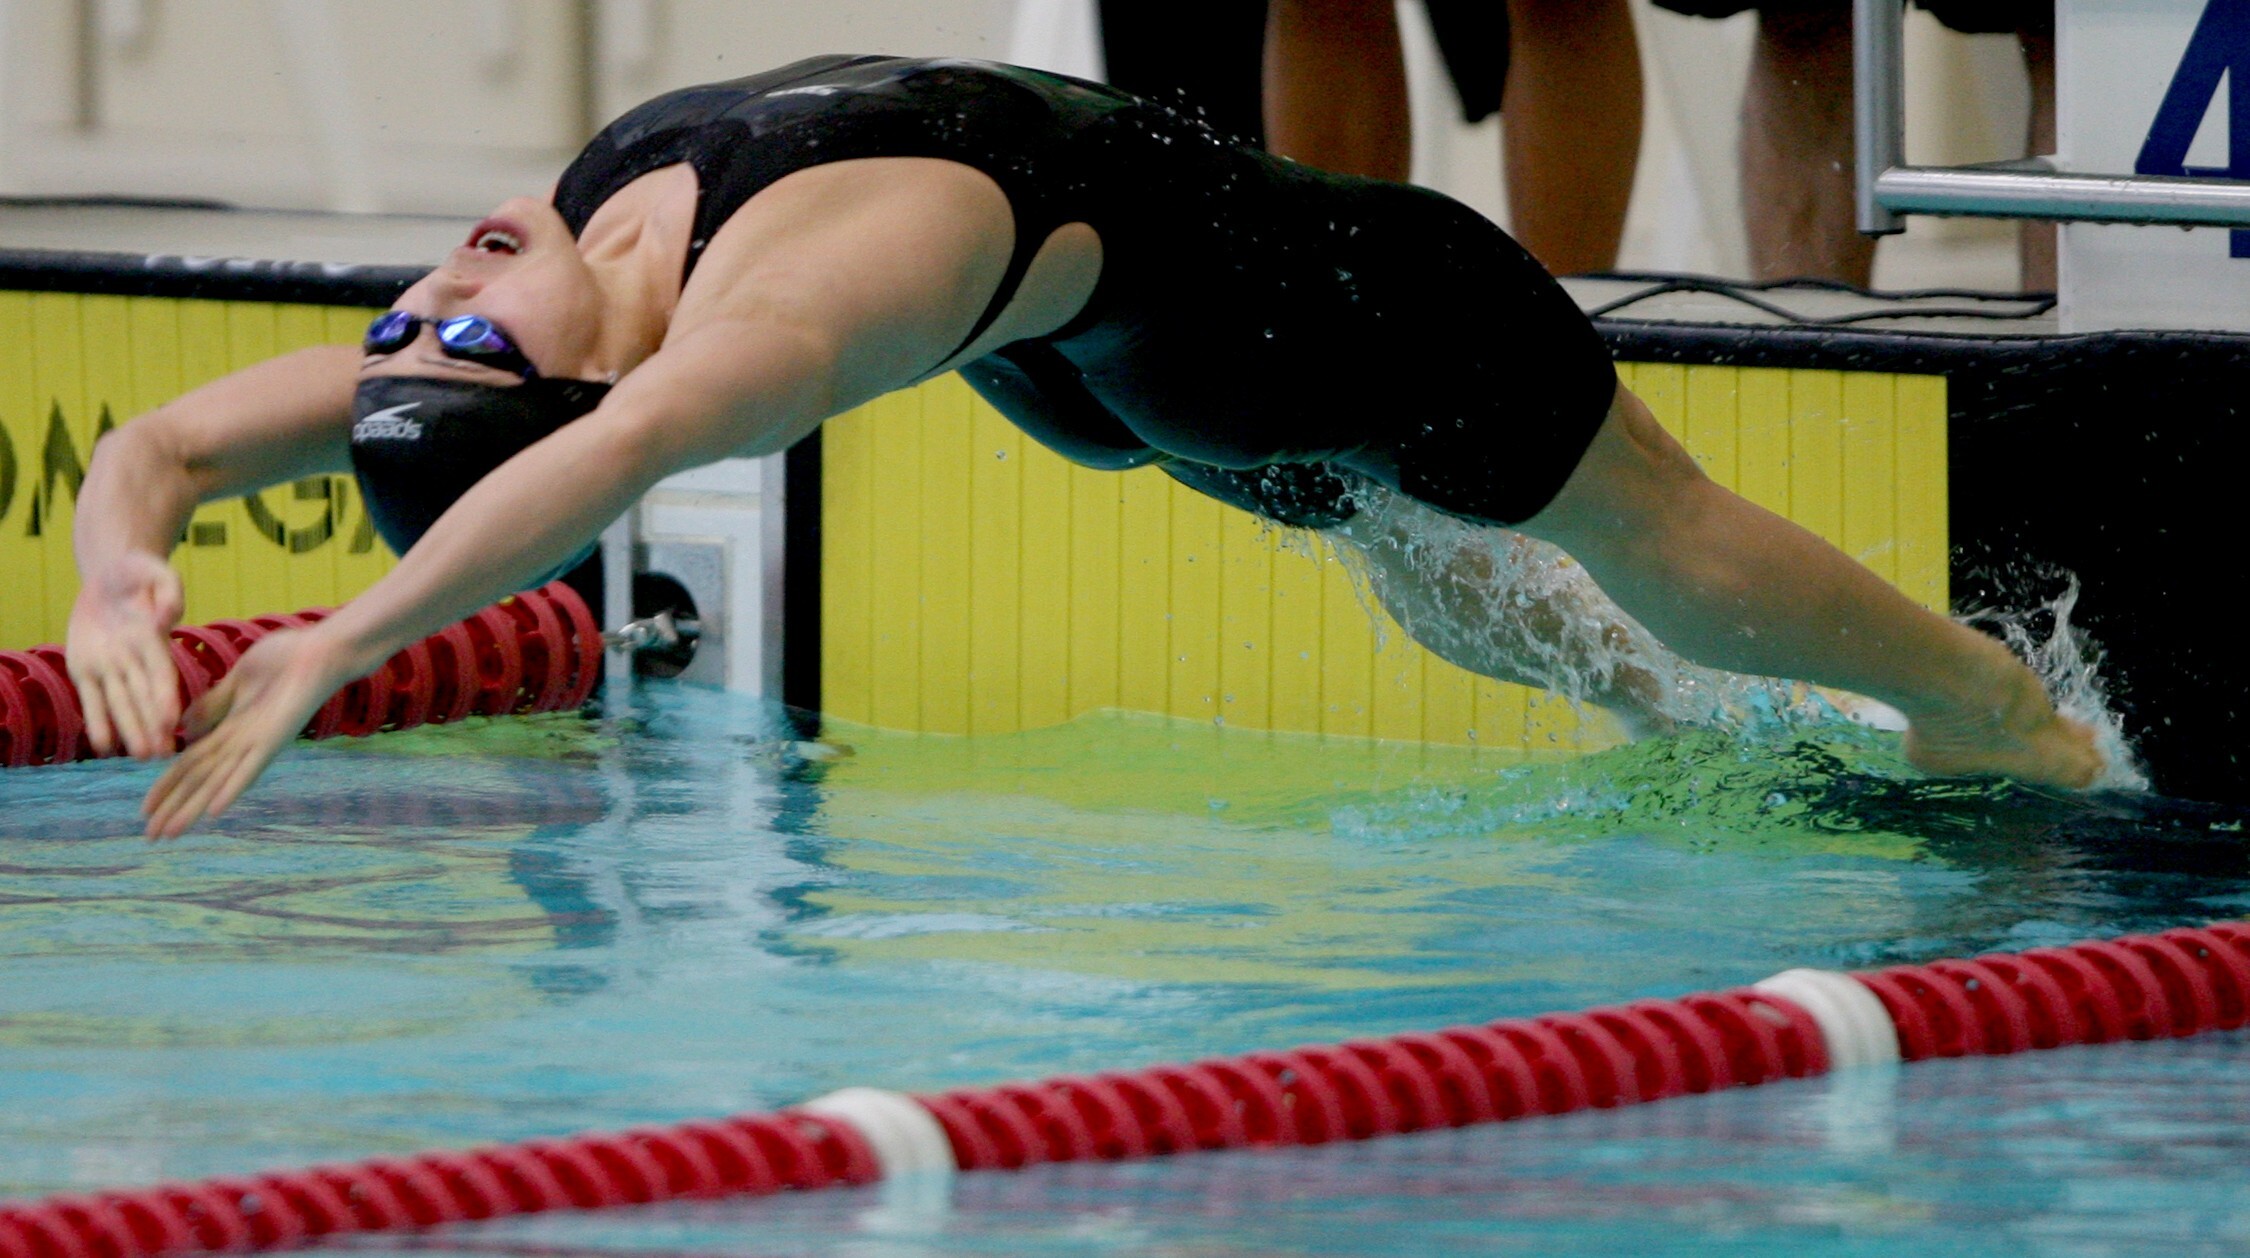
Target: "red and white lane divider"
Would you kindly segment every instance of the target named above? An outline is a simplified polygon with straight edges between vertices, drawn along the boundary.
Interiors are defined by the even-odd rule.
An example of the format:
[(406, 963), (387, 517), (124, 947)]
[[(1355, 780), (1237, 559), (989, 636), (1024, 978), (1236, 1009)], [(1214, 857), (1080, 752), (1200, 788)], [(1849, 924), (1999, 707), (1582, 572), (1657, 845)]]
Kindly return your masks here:
[(342, 1233), (398, 1230), (550, 1210), (603, 1208), (1067, 1161), (1124, 1159), (1206, 1149), (1314, 1144), (1635, 1103), (1891, 1061), (2012, 1052), (2235, 1029), (2250, 1021), (2250, 926), (2239, 923), (1853, 974), (1795, 969), (1745, 989), (1181, 1065), (919, 1096), (856, 1087), (774, 1114), (181, 1184), (0, 1205), (0, 1258), (145, 1258), (194, 1252), (284, 1249)]

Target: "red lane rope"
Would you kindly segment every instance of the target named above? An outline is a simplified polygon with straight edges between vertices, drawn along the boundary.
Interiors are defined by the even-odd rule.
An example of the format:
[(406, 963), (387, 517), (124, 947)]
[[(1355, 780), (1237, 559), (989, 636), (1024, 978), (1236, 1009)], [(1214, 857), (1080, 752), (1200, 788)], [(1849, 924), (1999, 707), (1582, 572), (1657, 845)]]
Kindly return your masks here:
[[(1819, 1073), (1828, 1066), (1818, 1027), (1804, 1011), (1784, 999), (1746, 990), (1250, 1056), (919, 1097), (943, 1127), (962, 1169), (1023, 1167), (1038, 1162), (1118, 1159), (1199, 1149), (1312, 1144), (1602, 1106)], [(597, 1209), (683, 1198), (860, 1184), (879, 1177), (875, 1151), (858, 1129), (834, 1117), (785, 1110), (778, 1114), (267, 1174), (0, 1206), (0, 1258), (150, 1258), (187, 1252), (286, 1248), (344, 1232), (404, 1229), (547, 1210)]]
[(1822, 1073), (1829, 1066), (1821, 1032), (1804, 1009), (1766, 993), (1742, 990), (1370, 1040), (1144, 1070), (917, 1097), (943, 1127), (961, 1170), (1012, 1169), (1043, 1162), (1132, 1157), (1200, 1149), (1317, 1144), (1624, 1104)]
[[(1819, 1074), (1831, 1066), (1821, 1022), (1804, 1007), (1766, 991), (1741, 989), (1371, 1040), (907, 1098), (932, 1116), (959, 1169), (1014, 1169), (1044, 1162), (1123, 1159), (1191, 1150), (1312, 1144), (1620, 1105)], [(879, 1177), (883, 1154), (857, 1126), (833, 1113), (785, 1112), (412, 1157), (0, 1205), (0, 1258), (151, 1258), (193, 1252), (284, 1249), (340, 1233), (407, 1229), (550, 1210), (591, 1210), (677, 1199), (867, 1183)], [(2234, 1029), (2250, 1021), (2250, 925), (2223, 925), (1852, 975), (1887, 1009), (1907, 1060)]]
[[(580, 596), (560, 582), (513, 597), (400, 652), (374, 673), (344, 687), (308, 721), (305, 737), (355, 736), (460, 720), (472, 714), (494, 715), (566, 710), (583, 705), (601, 676), (603, 647), (597, 623)], [(62, 648), (44, 645), (27, 651), (0, 651), (0, 768), (54, 764), (89, 758), (79, 697), (65, 670)], [(290, 615), (272, 615), (172, 630), (171, 645), (183, 707), (209, 691), (252, 644), (270, 631), (316, 623), (331, 612), (317, 608)]]
[(289, 1248), (341, 1233), (411, 1229), (523, 1213), (610, 1208), (684, 1198), (763, 1193), (871, 1182), (879, 1175), (871, 1149), (848, 1123), (785, 1110), (776, 1114), (642, 1130), (220, 1179), (197, 1184), (168, 1184), (137, 1192), (58, 1196), (36, 1203), (0, 1206), (0, 1256), (7, 1258), (148, 1258), (163, 1254)]
[(2240, 1028), (2250, 1021), (2250, 925), (2231, 923), (1982, 958), (1895, 967), (1855, 976), (1878, 996), (1897, 1028), (1901, 1056), (1906, 1060), (1971, 1055), (1996, 1055), (2068, 1045), (2173, 1037)]

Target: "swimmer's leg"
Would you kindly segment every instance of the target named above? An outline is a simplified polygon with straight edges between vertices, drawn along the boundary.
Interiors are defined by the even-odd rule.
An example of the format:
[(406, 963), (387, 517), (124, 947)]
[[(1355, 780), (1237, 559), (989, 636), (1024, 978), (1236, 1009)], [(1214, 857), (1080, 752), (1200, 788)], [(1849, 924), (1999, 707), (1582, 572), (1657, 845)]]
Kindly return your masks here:
[(1263, 102), (1269, 150), (1319, 169), (1402, 182), (1408, 178), (1411, 153), (1411, 125), (1401, 33), (1393, 0), (1272, 0), (1268, 13), (1263, 65)]
[(1572, 553), (1622, 609), (1689, 660), (1724, 670), (1798, 679), (1870, 696), (1896, 708), (1909, 719), (1906, 754), (1918, 766), (1936, 773), (2002, 773), (2029, 781), (2076, 787), (2090, 784), (2102, 767), (2090, 730), (2057, 714), (2036, 677), (1998, 642), (1921, 607), (1825, 541), (1711, 482), (1633, 394), (1620, 387), (1598, 434), (1556, 498), (1521, 528)]
[(1464, 522), (1374, 483), (1363, 475), (1325, 464), (1279, 464), (1246, 472), (1172, 460), (1162, 470), (1186, 486), (1279, 525), (1316, 531), (1334, 543), (1366, 578), (1374, 596), (1415, 641), (1452, 663), (1483, 676), (1556, 691), (1615, 710), (1635, 736), (1670, 731), (1678, 724), (1664, 709), (1680, 689), (1671, 666), (1678, 659), (1625, 619), (1576, 565), (1549, 546), (1506, 530)]
[(1357, 557), (1377, 600), (1409, 636), (1442, 659), (1481, 676), (1549, 690), (1606, 708), (1620, 718), (1633, 737), (1672, 732), (1681, 726), (1680, 660), (1620, 613), (1580, 566), (1551, 546), (1513, 531), (1456, 520), (1381, 487), (1366, 486), (1356, 493), (1361, 511), (1322, 532)]

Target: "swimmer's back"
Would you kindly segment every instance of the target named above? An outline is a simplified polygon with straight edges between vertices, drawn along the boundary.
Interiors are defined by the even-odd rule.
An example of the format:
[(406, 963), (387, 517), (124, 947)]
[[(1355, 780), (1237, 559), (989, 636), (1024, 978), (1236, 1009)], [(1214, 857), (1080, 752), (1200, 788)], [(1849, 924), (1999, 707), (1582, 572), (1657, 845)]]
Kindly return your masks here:
[[(1493, 422), (1496, 404), (1528, 426), (1527, 442), (1573, 462), (1615, 387), (1605, 351), (1568, 298), (1508, 236), (1469, 209), (1430, 191), (1318, 172), (1235, 141), (1173, 107), (1060, 75), (976, 61), (833, 56), (814, 58), (751, 77), (670, 92), (627, 113), (600, 133), (557, 184), (556, 205), (576, 231), (614, 191), (641, 175), (683, 161), (694, 168), (701, 189), (687, 267), (734, 210), (782, 177), (817, 165), (864, 157), (932, 157), (960, 162), (991, 177), (1007, 196), (1015, 224), (1014, 257), (965, 346), (999, 315), (1049, 232), (1067, 223), (1087, 222), (1101, 239), (1102, 278), (1082, 311), (1058, 330), (972, 362), (961, 374), (1034, 437), (1080, 461), (1108, 467), (1177, 460), (1230, 469), (1354, 459), (1427, 468), (1424, 485), (1461, 472), (1451, 451), (1417, 461), (1406, 448), (1415, 433), (1490, 444), (1506, 435)], [(1514, 508), (1462, 498), (1435, 504), (1484, 519)]]

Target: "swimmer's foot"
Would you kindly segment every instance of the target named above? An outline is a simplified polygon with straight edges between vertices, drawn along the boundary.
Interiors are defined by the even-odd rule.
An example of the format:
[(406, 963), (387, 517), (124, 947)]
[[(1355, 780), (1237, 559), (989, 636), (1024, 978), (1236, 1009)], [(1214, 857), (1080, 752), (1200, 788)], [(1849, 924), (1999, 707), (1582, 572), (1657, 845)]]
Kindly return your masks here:
[(1903, 732), (1910, 727), (1905, 715), (1890, 705), (1868, 697), (1826, 687), (1812, 686), (1810, 692), (1849, 723), (1887, 732)]
[(1904, 742), (1905, 757), (1917, 768), (1934, 775), (1998, 774), (2029, 783), (2079, 789), (2090, 787), (2106, 767), (2092, 728), (2058, 713), (2033, 673), (1994, 643), (2001, 660), (1993, 664), (1986, 702), (1912, 714)]

